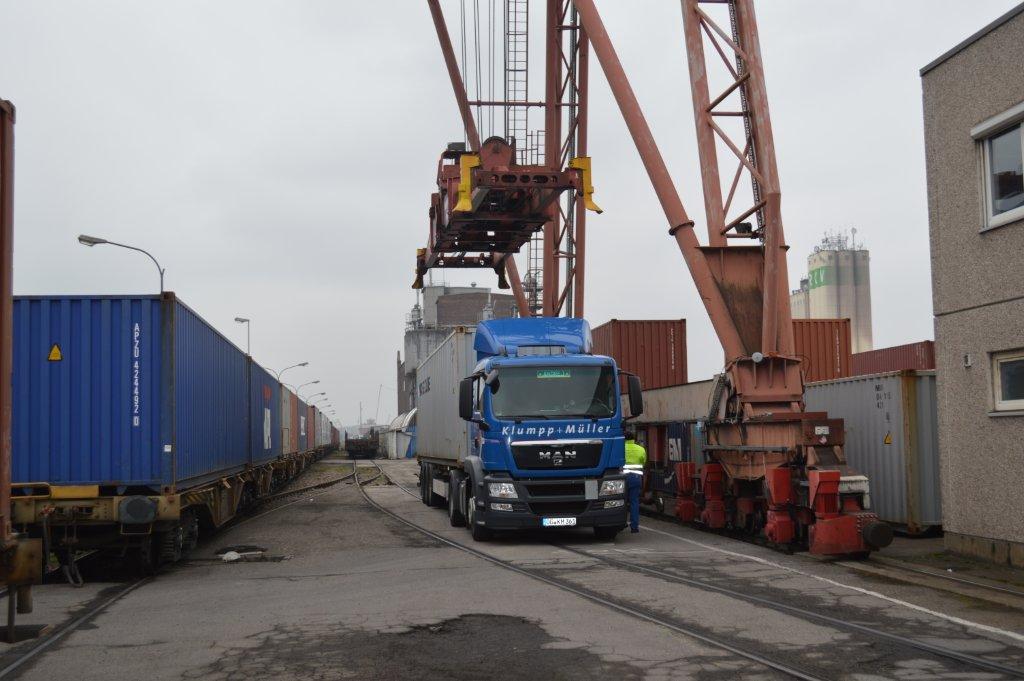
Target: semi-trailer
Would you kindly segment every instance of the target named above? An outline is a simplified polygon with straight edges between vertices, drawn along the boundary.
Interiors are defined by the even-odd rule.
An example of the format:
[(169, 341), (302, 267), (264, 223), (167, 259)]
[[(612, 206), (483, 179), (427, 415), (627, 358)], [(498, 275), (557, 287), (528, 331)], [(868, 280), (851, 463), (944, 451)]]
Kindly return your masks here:
[(620, 376), (625, 376), (631, 415), (643, 413), (641, 383), (636, 376), (619, 370), (613, 358), (592, 354), (591, 332), (587, 321), (574, 318), (518, 318), (485, 320), (474, 329), (458, 328), (417, 368), (417, 458), (420, 468), (421, 501), (429, 506), (447, 507), (451, 526), (467, 525), (475, 541), (488, 540), (495, 531), (559, 527), (592, 527), (598, 538), (611, 539), (626, 526), (623, 417)]

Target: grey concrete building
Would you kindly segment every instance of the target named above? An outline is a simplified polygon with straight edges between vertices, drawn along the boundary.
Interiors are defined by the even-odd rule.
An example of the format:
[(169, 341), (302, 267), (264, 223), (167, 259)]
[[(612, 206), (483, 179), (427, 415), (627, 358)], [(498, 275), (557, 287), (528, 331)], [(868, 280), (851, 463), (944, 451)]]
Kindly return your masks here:
[(403, 414), (415, 406), (415, 374), (417, 366), (458, 326), (473, 326), (484, 318), (504, 318), (513, 316), (515, 312), (515, 303), (512, 295), (494, 293), (489, 288), (469, 287), (457, 287), (431, 284), (423, 288), (407, 318), (404, 339), (404, 354), (399, 352), (396, 359), (398, 413)]
[(1022, 146), (1024, 111), (1024, 3), (921, 69), (922, 77), (938, 384), (938, 411), (944, 528), (947, 548), (1024, 567), (1024, 334), (1024, 150)]

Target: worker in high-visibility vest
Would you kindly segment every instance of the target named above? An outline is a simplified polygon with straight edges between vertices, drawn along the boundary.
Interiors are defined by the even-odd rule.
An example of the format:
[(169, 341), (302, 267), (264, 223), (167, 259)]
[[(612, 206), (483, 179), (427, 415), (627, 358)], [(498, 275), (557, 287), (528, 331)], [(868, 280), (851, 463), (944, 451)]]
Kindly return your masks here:
[(643, 477), (643, 471), (647, 458), (646, 449), (635, 442), (635, 429), (631, 426), (626, 426), (624, 430), (625, 442), (625, 461), (626, 485), (630, 511), (630, 528), (632, 533), (639, 533), (639, 503)]

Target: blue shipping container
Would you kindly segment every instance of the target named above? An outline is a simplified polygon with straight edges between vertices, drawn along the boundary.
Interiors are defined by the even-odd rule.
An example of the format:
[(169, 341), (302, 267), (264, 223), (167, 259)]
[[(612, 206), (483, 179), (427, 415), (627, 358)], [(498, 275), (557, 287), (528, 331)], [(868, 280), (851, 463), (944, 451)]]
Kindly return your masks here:
[[(16, 297), (14, 311), (14, 377), (12, 478), (15, 483), (88, 484), (122, 487), (133, 486), (165, 491), (187, 488), (242, 469), (249, 463), (274, 458), (263, 449), (262, 403), (260, 437), (251, 449), (252, 394), (266, 384), (261, 369), (250, 376), (248, 357), (171, 293), (161, 296), (100, 296)], [(280, 450), (280, 408), (271, 412), (271, 452)]]

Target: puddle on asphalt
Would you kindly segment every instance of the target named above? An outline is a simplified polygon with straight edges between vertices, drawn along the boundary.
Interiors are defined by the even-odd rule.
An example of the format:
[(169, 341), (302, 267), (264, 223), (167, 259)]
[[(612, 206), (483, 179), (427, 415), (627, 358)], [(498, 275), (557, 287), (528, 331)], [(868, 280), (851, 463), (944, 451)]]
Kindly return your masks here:
[(613, 678), (626, 681), (643, 678), (638, 669), (624, 662), (607, 662), (584, 648), (566, 646), (567, 642), (551, 636), (538, 624), (522, 618), (496, 615), (471, 614), (429, 625), (419, 626), (397, 633), (353, 630), (340, 625), (305, 628), (281, 626), (270, 632), (253, 636), (247, 645), (229, 650), (216, 663), (186, 673), (183, 678), (219, 681), (234, 679), (258, 680), (340, 678), (415, 681), (427, 678), (463, 680), (518, 681), (525, 679), (556, 679), (592, 681), (596, 678)]

